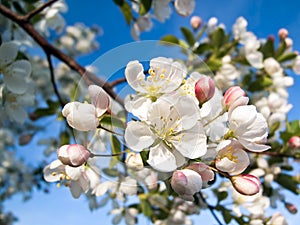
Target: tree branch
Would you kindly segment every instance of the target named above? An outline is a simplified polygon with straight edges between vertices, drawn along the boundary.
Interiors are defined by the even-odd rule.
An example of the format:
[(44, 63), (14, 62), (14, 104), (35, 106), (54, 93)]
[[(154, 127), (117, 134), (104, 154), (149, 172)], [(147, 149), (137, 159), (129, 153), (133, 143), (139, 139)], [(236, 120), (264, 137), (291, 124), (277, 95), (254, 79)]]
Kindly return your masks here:
[(126, 78), (120, 78), (115, 80), (111, 82), (110, 81), (110, 86), (113, 87), (114, 87), (124, 82), (126, 82)]
[(51, 81), (54, 91), (59, 101), (61, 106), (64, 107), (65, 104), (60, 95), (56, 84), (55, 79), (53, 65), (51, 59), (51, 55), (47, 53), (46, 52), (47, 59), (49, 66)]
[(6, 7), (2, 4), (0, 4), (0, 13), (9, 19), (17, 24), (33, 38), (37, 43), (47, 54), (52, 55), (66, 64), (73, 70), (78, 72), (85, 81), (87, 85), (95, 84), (102, 87), (109, 95), (123, 106), (124, 106), (124, 102), (112, 89), (110, 84), (100, 79), (93, 74), (88, 71), (82, 66), (79, 64), (72, 58), (65, 54), (61, 51), (48, 42), (45, 38), (38, 33), (35, 29), (24, 17), (17, 14), (12, 11)]
[(46, 8), (50, 6), (59, 0), (51, 0), (49, 1), (37, 8), (32, 11), (31, 12), (24, 16), (23, 17), (24, 20), (28, 21), (33, 17), (41, 12)]
[(198, 193), (202, 201), (206, 204), (212, 215), (216, 221), (219, 225), (222, 225), (222, 223), (218, 217), (217, 216), (214, 210), (215, 208), (215, 207), (209, 204), (208, 204), (201, 191), (198, 192)]
[(266, 152), (254, 152), (247, 150), (245, 150), (249, 153), (261, 155), (265, 155), (277, 157), (292, 158), (296, 159), (300, 158), (300, 154), (299, 153), (294, 155), (282, 153), (274, 152), (264, 151)]

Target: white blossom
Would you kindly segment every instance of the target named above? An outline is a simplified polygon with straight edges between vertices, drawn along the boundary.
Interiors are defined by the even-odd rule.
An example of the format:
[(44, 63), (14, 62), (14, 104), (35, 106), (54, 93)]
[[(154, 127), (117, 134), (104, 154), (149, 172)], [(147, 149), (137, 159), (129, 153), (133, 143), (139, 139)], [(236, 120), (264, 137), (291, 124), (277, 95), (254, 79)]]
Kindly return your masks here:
[(202, 156), (206, 153), (206, 137), (202, 126), (198, 121), (199, 116), (198, 108), (190, 98), (185, 97), (181, 97), (174, 103), (169, 102), (167, 99), (160, 98), (154, 103), (153, 103), (148, 112), (147, 120), (142, 122), (134, 121), (129, 122), (125, 131), (125, 140), (128, 146), (135, 151), (140, 152), (149, 147), (150, 151), (148, 162), (152, 167), (160, 171), (169, 172), (174, 170), (185, 163), (185, 157), (193, 159)]

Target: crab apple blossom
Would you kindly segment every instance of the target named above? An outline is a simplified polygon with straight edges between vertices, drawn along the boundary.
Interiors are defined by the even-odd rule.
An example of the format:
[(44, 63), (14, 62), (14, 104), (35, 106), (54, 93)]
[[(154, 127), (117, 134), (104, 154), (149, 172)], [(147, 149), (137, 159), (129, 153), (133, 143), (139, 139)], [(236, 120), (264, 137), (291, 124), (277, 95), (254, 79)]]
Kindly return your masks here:
[(248, 154), (243, 150), (243, 147), (238, 141), (234, 140), (226, 140), (222, 142), (218, 145), (218, 150), (215, 162), (216, 168), (221, 171), (229, 173), (231, 175), (236, 175), (240, 174), (249, 166), (250, 162)]
[(270, 146), (263, 144), (266, 142), (268, 133), (268, 126), (266, 120), (261, 113), (258, 113), (255, 106), (251, 105), (242, 105), (244, 106), (239, 106), (235, 108), (229, 116), (229, 133), (231, 132), (234, 137), (248, 150), (254, 152), (261, 152), (270, 149)]
[(207, 76), (204, 76), (204, 75), (196, 82), (195, 87), (195, 95), (198, 100), (200, 104), (202, 104), (206, 102), (212, 98), (215, 92), (215, 87), (213, 79)]
[(71, 193), (74, 198), (79, 198), (82, 193), (86, 193), (91, 189), (95, 189), (100, 182), (100, 174), (97, 167), (93, 165), (74, 167), (62, 164), (61, 160), (55, 160), (48, 165), (43, 169), (44, 179), (48, 182), (59, 182), (57, 186), (59, 187), (62, 184), (70, 188)]
[(288, 142), (290, 147), (294, 149), (295, 148), (300, 148), (300, 137), (298, 136), (292, 136), (289, 140)]
[(64, 145), (60, 147), (57, 151), (57, 155), (59, 160), (65, 165), (68, 165), (73, 167), (77, 167), (83, 165), (89, 158), (91, 154), (89, 150), (87, 150), (84, 146), (77, 144), (71, 144), (69, 145)]
[(129, 95), (125, 100), (125, 108), (130, 112), (141, 119), (145, 119), (148, 110), (152, 102), (156, 101), (161, 95), (170, 93), (178, 88), (181, 84), (183, 80), (186, 75), (186, 70), (184, 66), (178, 62), (175, 62), (171, 59), (162, 57), (153, 58), (150, 62), (150, 68), (148, 71), (149, 75), (145, 77), (143, 65), (136, 60), (128, 63), (125, 70), (125, 76), (129, 85), (138, 93), (135, 95)]
[(99, 122), (99, 117), (105, 113), (108, 108), (109, 104), (109, 98), (105, 91), (101, 87), (94, 85), (90, 85), (88, 89), (91, 99), (92, 104), (77, 102), (73, 102), (67, 103), (64, 107), (62, 111), (63, 116), (67, 118), (68, 123), (71, 127), (80, 131), (85, 131), (94, 130), (98, 128)]
[(243, 195), (247, 195), (251, 196), (256, 194), (259, 193), (260, 189), (260, 180), (256, 176), (249, 174), (244, 174), (240, 175), (231, 177), (231, 181), (236, 191)]
[(3, 80), (5, 85), (12, 93), (17, 94), (24, 94), (28, 88), (28, 85), (26, 80), (29, 75), (30, 75), (31, 71), (31, 64), (26, 60), (15, 60), (17, 56), (18, 52), (18, 45), (14, 42), (10, 41), (12, 42), (5, 42), (1, 44), (0, 49), (0, 71), (3, 75)]
[(175, 8), (175, 9), (179, 15), (184, 16), (189, 16), (194, 11), (195, 5), (195, 1), (193, 0), (175, 0), (174, 4)]
[(188, 201), (192, 201), (194, 200), (193, 196), (195, 193), (200, 191), (202, 187), (202, 179), (199, 173), (198, 173), (193, 170), (188, 169), (184, 169), (182, 170), (176, 170), (173, 174), (171, 180), (171, 185), (174, 191), (182, 198)]
[(128, 147), (135, 151), (140, 152), (146, 149), (150, 149), (149, 157), (147, 162), (156, 170), (164, 172), (169, 172), (173, 171), (178, 167), (182, 165), (186, 162), (186, 158), (194, 159), (203, 156), (206, 152), (207, 148), (206, 143), (206, 136), (203, 128), (200, 122), (198, 122), (199, 116), (199, 108), (190, 97), (179, 97), (176, 101), (171, 103), (167, 98), (161, 98), (152, 104), (148, 112), (148, 116), (146, 121), (131, 121), (127, 123), (124, 137)]

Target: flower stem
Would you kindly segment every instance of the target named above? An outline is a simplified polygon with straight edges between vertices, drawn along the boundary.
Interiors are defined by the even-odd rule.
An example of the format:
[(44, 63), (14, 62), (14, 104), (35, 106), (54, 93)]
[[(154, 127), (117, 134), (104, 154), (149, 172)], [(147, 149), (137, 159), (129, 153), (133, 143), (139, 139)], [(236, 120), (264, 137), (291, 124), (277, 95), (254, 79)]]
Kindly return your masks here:
[(207, 123), (202, 126), (205, 127), (216, 120), (217, 119), (221, 116), (226, 112), (226, 111), (225, 107), (223, 110), (222, 108), (222, 111), (215, 117), (211, 120), (207, 122)]
[(119, 156), (126, 153), (128, 153), (131, 151), (128, 149), (126, 150), (121, 152), (108, 155), (109, 154), (95, 154), (91, 152), (90, 151), (91, 155), (90, 153), (90, 158), (97, 157), (110, 157)]

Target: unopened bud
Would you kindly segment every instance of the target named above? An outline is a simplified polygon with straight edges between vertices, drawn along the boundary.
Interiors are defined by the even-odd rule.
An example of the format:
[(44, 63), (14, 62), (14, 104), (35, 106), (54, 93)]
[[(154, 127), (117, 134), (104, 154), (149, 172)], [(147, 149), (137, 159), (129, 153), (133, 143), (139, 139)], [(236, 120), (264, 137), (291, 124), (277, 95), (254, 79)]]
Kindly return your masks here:
[(211, 99), (214, 95), (215, 91), (215, 87), (214, 82), (210, 77), (206, 76), (203, 76), (196, 82), (195, 87), (195, 95), (198, 100), (200, 104), (202, 104)]
[(296, 148), (300, 148), (300, 137), (298, 136), (292, 136), (289, 140), (288, 142), (290, 147), (290, 148), (294, 149)]
[(240, 175), (231, 177), (231, 181), (236, 191), (243, 195), (247, 195), (250, 196), (259, 193), (260, 189), (260, 182), (259, 178), (253, 175), (247, 174), (242, 174), (244, 175)]
[(238, 98), (242, 97), (245, 97), (246, 95), (245, 91), (238, 86), (235, 86), (231, 87), (226, 91), (224, 95), (223, 103), (228, 109)]
[(201, 26), (202, 22), (202, 21), (201, 17), (197, 16), (193, 16), (190, 20), (190, 24), (193, 29), (196, 30)]
[(192, 170), (196, 172), (201, 176), (202, 180), (202, 184), (203, 188), (208, 187), (210, 182), (214, 180), (215, 176), (214, 172), (209, 168), (209, 166), (203, 163), (199, 162), (200, 163), (194, 163), (185, 168), (188, 169)]
[(289, 34), (287, 29), (283, 28), (282, 28), (278, 31), (278, 35), (281, 40), (285, 39), (288, 35)]
[(269, 35), (267, 39), (273, 42), (275, 42), (275, 38), (274, 35)]
[(182, 170), (178, 170), (174, 172), (171, 181), (171, 185), (174, 191), (182, 198), (188, 201), (192, 201), (194, 200), (193, 195), (197, 192), (201, 190), (202, 186), (202, 179), (200, 175), (196, 172), (192, 170), (188, 169), (184, 169)]
[(33, 134), (24, 134), (20, 136), (19, 139), (19, 145), (25, 145), (29, 143), (32, 139), (33, 138)]
[(91, 152), (84, 147), (84, 146), (77, 144), (71, 144), (69, 145), (64, 145), (60, 147), (57, 151), (57, 155), (59, 160), (65, 165), (68, 165), (73, 167), (77, 167), (82, 165), (87, 161), (90, 156)]
[(127, 167), (128, 167), (135, 170), (139, 170), (143, 169), (144, 165), (143, 166), (143, 161), (140, 155), (141, 154), (133, 153), (135, 152), (131, 152), (127, 154), (125, 162)]
[(297, 211), (297, 207), (293, 204), (286, 202), (285, 205), (286, 209), (292, 214), (296, 214), (298, 210)]

